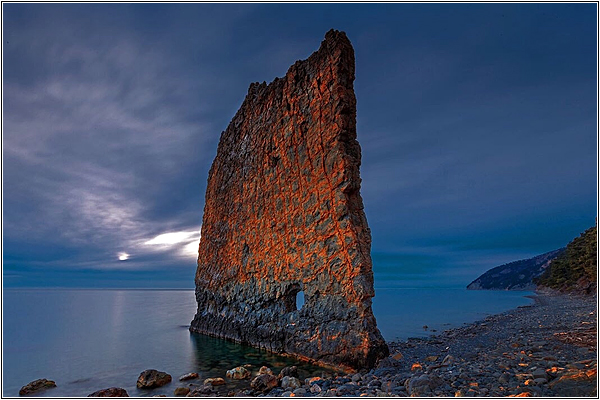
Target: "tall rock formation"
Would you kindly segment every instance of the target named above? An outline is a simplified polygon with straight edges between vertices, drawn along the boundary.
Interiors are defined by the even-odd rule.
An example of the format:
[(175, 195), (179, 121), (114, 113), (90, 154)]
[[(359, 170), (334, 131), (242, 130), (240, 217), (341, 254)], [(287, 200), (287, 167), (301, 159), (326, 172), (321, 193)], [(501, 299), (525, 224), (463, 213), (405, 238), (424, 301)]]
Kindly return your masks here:
[(353, 48), (343, 32), (331, 30), (326, 35), (321, 47), (306, 60), (296, 62), (282, 79), (277, 78), (270, 84), (251, 84), (243, 104), (221, 136), (216, 157), (209, 174), (195, 282), (198, 310), (190, 326), (191, 331), (234, 340), (277, 352), (283, 352), (322, 363), (356, 369), (372, 367), (376, 360), (388, 354), (388, 348), (376, 325), (370, 304), (374, 293), (370, 249), (371, 239), (359, 190), (360, 147), (356, 139), (356, 102), (353, 87), (355, 65)]

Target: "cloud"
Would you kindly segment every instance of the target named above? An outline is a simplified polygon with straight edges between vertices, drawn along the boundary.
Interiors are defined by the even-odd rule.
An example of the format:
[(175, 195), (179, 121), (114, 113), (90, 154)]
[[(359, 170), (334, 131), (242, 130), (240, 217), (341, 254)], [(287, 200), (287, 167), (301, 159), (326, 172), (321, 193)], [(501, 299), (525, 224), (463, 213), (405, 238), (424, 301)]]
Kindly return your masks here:
[(171, 251), (175, 249), (179, 255), (186, 257), (197, 258), (198, 254), (198, 248), (200, 237), (200, 230), (190, 231), (169, 232), (158, 235), (151, 239), (144, 242), (144, 246), (150, 246), (153, 251)]
[(192, 239), (196, 239), (199, 234), (195, 231), (189, 232), (184, 231), (180, 232), (172, 232), (161, 234), (157, 236), (152, 239), (145, 242), (144, 245), (155, 245), (170, 246), (184, 242), (188, 242)]
[[(4, 181), (6, 214), (4, 226), (13, 240), (20, 240), (20, 246), (12, 247), (10, 253), (25, 253), (27, 248), (53, 242), (62, 246), (87, 250), (77, 260), (62, 258), (69, 265), (83, 265), (87, 257), (103, 267), (115, 258), (115, 248), (132, 254), (127, 263), (118, 264), (131, 269), (132, 261), (150, 250), (138, 244), (154, 232), (170, 229), (180, 229), (200, 222), (203, 179), (192, 189), (181, 180), (190, 176), (185, 171), (197, 168), (198, 163), (208, 163), (214, 150), (212, 144), (218, 137), (218, 130), (210, 128), (211, 122), (192, 116), (202, 81), (201, 75), (193, 79), (172, 72), (178, 61), (169, 60), (159, 49), (150, 49), (134, 36), (125, 34), (114, 41), (90, 47), (91, 38), (75, 41), (55, 42), (44, 36), (40, 27), (37, 40), (47, 45), (36, 45), (36, 52), (20, 59), (34, 59), (36, 63), (52, 70), (54, 74), (40, 76), (30, 82), (7, 79), (4, 83), (3, 154), (8, 170)], [(174, 204), (173, 193), (182, 192), (180, 202), (188, 205), (167, 211), (158, 203), (169, 197)], [(19, 59), (10, 59), (12, 70)], [(175, 258), (182, 258), (185, 253), (182, 249)], [(47, 262), (61, 256), (54, 254)]]
[(192, 241), (185, 245), (182, 250), (182, 254), (184, 254), (187, 256), (194, 257), (192, 258), (197, 259), (198, 257), (199, 240), (197, 241)]
[[(448, 5), (444, 12), (435, 5), (303, 5), (6, 4), (3, 25), (3, 219), (5, 260), (20, 266), (141, 271), (195, 264), (206, 178), (221, 133), (241, 104), (250, 82), (282, 76), (290, 64), (314, 51), (328, 28), (344, 29), (355, 46), (358, 139), (362, 147), (362, 194), (376, 250), (391, 251), (417, 245), (448, 255), (462, 246), (488, 250), (493, 245), (515, 248), (525, 240), (540, 247), (572, 238), (595, 217), (596, 123), (596, 20), (591, 5), (529, 7), (516, 5)], [(183, 235), (176, 243), (144, 244), (171, 232)], [(126, 262), (118, 261), (118, 253), (130, 254)]]

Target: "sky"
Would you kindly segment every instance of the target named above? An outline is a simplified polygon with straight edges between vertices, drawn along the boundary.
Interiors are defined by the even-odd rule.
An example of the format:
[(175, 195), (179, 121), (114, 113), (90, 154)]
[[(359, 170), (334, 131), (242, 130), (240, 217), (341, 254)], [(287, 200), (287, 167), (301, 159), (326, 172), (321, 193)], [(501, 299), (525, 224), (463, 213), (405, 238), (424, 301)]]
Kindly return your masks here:
[(362, 148), (361, 191), (371, 232), (375, 274), (412, 268), (466, 285), (490, 267), (560, 248), (593, 224), (597, 215), (597, 7), (596, 3), (564, 4), (520, 3), (496, 4), (117, 4), (3, 4), (2, 234), (3, 244), (3, 287), (142, 287), (193, 288), (207, 176), (221, 134), (241, 104), (250, 84), (284, 76), (290, 65), (316, 51), (328, 29), (344, 30), (354, 46), (356, 59), (357, 135)]

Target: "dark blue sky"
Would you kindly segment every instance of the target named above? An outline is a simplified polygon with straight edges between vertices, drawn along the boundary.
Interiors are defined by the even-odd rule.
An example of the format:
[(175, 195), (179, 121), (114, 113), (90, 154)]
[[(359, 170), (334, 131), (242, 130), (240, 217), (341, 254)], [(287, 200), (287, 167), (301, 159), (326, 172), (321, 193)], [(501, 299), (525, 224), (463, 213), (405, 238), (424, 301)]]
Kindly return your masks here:
[(358, 138), (363, 150), (362, 193), (373, 238), (376, 273), (378, 257), (411, 259), (426, 260), (432, 274), (451, 276), (465, 284), (492, 266), (560, 248), (596, 221), (597, 4), (3, 4), (3, 286), (192, 287), (208, 170), (216, 152), (218, 138), (242, 102), (250, 83), (280, 78), (297, 59), (305, 59), (318, 48), (327, 29), (344, 30), (355, 47)]

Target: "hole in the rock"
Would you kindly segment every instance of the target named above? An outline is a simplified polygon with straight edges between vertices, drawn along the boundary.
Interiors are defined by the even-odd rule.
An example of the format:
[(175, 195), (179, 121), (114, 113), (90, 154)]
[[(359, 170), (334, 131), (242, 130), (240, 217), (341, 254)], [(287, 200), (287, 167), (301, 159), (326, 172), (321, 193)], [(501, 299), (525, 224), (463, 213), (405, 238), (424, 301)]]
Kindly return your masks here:
[(299, 284), (291, 284), (287, 289), (285, 294), (283, 297), (283, 301), (286, 312), (292, 312), (297, 310), (301, 308), (304, 303), (304, 295)]
[(305, 302), (304, 293), (303, 291), (299, 291), (296, 295), (296, 309), (301, 309), (303, 306)]

